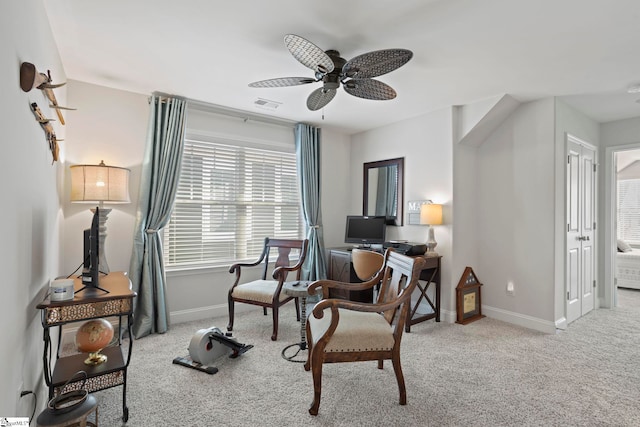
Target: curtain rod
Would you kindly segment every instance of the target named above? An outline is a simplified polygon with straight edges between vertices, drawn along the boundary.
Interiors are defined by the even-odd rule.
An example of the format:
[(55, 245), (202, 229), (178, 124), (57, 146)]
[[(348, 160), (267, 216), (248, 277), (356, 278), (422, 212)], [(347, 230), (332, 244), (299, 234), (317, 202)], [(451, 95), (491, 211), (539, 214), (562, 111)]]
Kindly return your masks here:
[(192, 99), (187, 99), (188, 105), (200, 111), (216, 113), (222, 115), (236, 117), (243, 120), (244, 122), (251, 121), (257, 121), (270, 124), (289, 127), (293, 128), (297, 122), (291, 120), (253, 113), (250, 113), (246, 111), (231, 108)]
[(162, 103), (167, 102), (168, 98), (173, 98), (180, 99), (185, 101), (189, 101), (188, 98), (187, 98), (180, 96), (165, 93), (156, 91), (154, 91), (151, 96), (148, 97), (148, 101), (150, 104), (153, 97), (153, 96), (157, 96)]

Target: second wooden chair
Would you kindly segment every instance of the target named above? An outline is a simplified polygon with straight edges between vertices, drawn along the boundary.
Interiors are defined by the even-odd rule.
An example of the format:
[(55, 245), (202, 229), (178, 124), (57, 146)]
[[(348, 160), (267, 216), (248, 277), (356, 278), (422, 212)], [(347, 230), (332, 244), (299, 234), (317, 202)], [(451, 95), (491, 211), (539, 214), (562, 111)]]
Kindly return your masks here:
[[(302, 266), (307, 254), (308, 240), (276, 239), (266, 238), (263, 252), (255, 262), (249, 263), (237, 263), (232, 265), (228, 271), (235, 274), (235, 281), (228, 294), (229, 323), (227, 327), (229, 331), (233, 331), (235, 306), (236, 302), (262, 306), (265, 316), (268, 308), (272, 308), (273, 325), (272, 340), (277, 340), (279, 307), (290, 301), (295, 298), (297, 321), (301, 320), (297, 298), (288, 296), (281, 292), (284, 283), (287, 279), (289, 273), (294, 273), (295, 277), (289, 280), (299, 280)], [(241, 273), (243, 268), (257, 267), (262, 266), (262, 274), (260, 279), (242, 281)], [(272, 249), (278, 252), (273, 268), (272, 278), (267, 278), (270, 267), (270, 254)], [(298, 257), (297, 262), (292, 267), (290, 258), (292, 253), (294, 249)]]

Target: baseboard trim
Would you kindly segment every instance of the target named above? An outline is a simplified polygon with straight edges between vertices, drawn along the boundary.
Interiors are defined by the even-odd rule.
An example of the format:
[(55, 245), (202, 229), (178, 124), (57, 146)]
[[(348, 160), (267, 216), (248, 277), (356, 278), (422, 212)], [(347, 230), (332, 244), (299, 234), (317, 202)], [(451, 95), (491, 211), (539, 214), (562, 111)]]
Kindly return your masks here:
[[(194, 308), (193, 309), (179, 310), (170, 312), (170, 322), (173, 324), (186, 323), (184, 322), (210, 319), (220, 317), (228, 317), (228, 306), (226, 303), (216, 305)], [(261, 309), (260, 307), (247, 304), (235, 304), (235, 311), (236, 314), (252, 310)], [(226, 329), (226, 321), (224, 325), (217, 325), (221, 329)]]
[(566, 330), (568, 325), (567, 321), (565, 317), (561, 317), (563, 318), (558, 319), (555, 323), (556, 328), (562, 330)]
[(441, 307), (440, 316), (441, 322), (451, 323), (455, 323), (457, 319), (457, 315), (455, 311), (443, 310)]
[(503, 321), (527, 328), (550, 334), (555, 334), (556, 330), (556, 323), (533, 317), (493, 307), (484, 305), (482, 307), (482, 312), (488, 317)]

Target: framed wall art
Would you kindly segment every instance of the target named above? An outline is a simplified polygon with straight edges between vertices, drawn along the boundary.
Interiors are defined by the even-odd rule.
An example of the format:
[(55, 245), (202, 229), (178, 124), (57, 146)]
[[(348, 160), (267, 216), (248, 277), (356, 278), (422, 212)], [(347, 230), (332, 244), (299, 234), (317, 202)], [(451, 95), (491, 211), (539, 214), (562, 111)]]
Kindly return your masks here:
[(456, 322), (464, 325), (484, 317), (481, 311), (481, 284), (471, 267), (466, 267), (456, 288), (456, 308), (457, 318)]

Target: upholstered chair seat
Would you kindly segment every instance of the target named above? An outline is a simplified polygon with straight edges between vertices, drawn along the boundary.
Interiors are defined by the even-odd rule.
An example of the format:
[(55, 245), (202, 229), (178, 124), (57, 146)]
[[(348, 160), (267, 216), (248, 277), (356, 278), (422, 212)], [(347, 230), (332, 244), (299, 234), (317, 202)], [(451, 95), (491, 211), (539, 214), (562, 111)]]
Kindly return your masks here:
[[(339, 307), (338, 311), (339, 319), (338, 326), (330, 338), (324, 349), (325, 352), (339, 352), (384, 351), (392, 350), (395, 342), (393, 329), (382, 315), (378, 313), (351, 311)], [(313, 345), (325, 334), (331, 323), (331, 316), (327, 315), (319, 319), (313, 316), (308, 319)]]
[[(272, 280), (264, 280), (260, 279), (243, 284), (240, 284), (233, 289), (232, 296), (235, 299), (241, 299), (262, 302), (268, 304), (272, 302), (276, 289), (278, 285), (278, 281)], [(285, 293), (279, 293), (279, 301), (283, 301), (289, 297)]]

